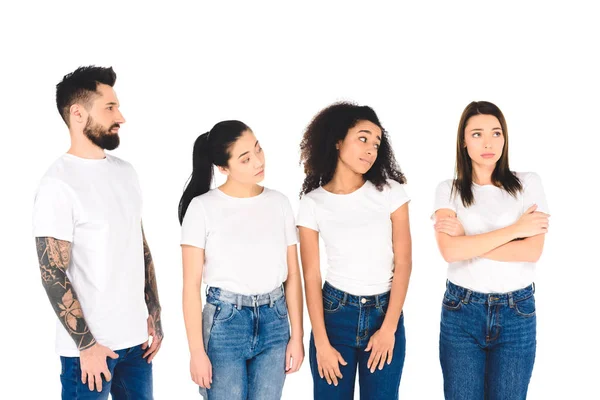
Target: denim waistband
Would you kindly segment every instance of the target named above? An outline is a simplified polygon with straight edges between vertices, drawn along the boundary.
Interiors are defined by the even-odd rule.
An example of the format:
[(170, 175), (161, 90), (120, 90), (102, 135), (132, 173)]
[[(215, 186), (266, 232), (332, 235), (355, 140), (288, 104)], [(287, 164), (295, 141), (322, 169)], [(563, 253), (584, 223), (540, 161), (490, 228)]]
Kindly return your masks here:
[(254, 295), (244, 295), (218, 288), (214, 287), (207, 288), (207, 297), (211, 297), (217, 300), (235, 305), (239, 310), (243, 307), (254, 307), (268, 304), (272, 307), (275, 302), (280, 298), (284, 296), (283, 284), (269, 293)]
[(502, 304), (511, 306), (516, 302), (526, 299), (534, 295), (536, 285), (532, 284), (522, 289), (505, 293), (483, 293), (474, 291), (454, 284), (448, 280), (446, 286), (448, 292), (456, 297), (460, 298), (463, 303), (466, 304), (470, 302), (482, 304), (497, 304), (502, 305)]
[(341, 290), (336, 288), (327, 282), (324, 283), (323, 290), (323, 294), (327, 296), (333, 297), (339, 301), (343, 305), (366, 306), (378, 306), (387, 304), (389, 300), (389, 291), (381, 294), (363, 296), (350, 294)]

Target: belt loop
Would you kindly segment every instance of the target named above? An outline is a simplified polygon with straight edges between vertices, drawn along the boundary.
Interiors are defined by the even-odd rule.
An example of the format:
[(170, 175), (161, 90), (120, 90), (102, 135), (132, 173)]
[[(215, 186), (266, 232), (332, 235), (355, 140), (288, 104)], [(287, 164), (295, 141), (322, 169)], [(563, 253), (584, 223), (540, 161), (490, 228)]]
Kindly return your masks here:
[(535, 282), (532, 282), (532, 293), (535, 294)]
[(269, 300), (269, 306), (271, 309), (274, 305), (274, 295), (271, 293), (268, 294)]
[(462, 301), (463, 301), (464, 304), (468, 304), (470, 297), (472, 293), (471, 290), (467, 290), (466, 294)]
[(375, 298), (376, 307), (379, 308), (380, 306), (380, 296), (378, 295), (376, 295)]
[(209, 288), (211, 288), (207, 285), (206, 284), (205, 291), (205, 296), (208, 296)]
[(342, 305), (346, 305), (348, 295), (345, 291), (343, 295), (343, 297), (341, 303)]
[(508, 293), (508, 299), (509, 307), (512, 308), (513, 308), (514, 304), (513, 292), (509, 292), (511, 293)]
[(236, 308), (239, 310), (243, 309), (242, 308), (242, 295), (238, 294), (236, 296)]

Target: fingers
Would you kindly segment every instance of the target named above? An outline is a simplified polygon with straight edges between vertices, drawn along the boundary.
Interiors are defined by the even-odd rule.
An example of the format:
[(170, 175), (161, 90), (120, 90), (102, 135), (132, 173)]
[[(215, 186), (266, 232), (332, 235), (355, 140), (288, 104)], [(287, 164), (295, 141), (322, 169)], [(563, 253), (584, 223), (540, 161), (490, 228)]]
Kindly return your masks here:
[(324, 375), (326, 380), (329, 385), (331, 385), (333, 381), (332, 376), (331, 378), (329, 370), (324, 370)]
[(153, 338), (150, 348), (144, 353), (143, 358), (145, 358), (151, 354), (155, 352), (160, 344), (160, 341), (155, 338)]
[(87, 379), (87, 381), (88, 387), (90, 391), (94, 391), (94, 376), (92, 374), (88, 374)]
[(367, 367), (369, 368), (371, 373), (373, 373), (375, 370), (380, 361), (382, 354), (381, 352), (377, 352), (373, 358), (373, 360), (370, 366)]
[(109, 382), (111, 381), (112, 377), (111, 373), (110, 372), (107, 367), (102, 373), (103, 374), (106, 381)]
[(101, 392), (102, 390), (102, 379), (100, 375), (100, 373), (98, 373), (94, 375), (94, 378), (97, 392)]
[(387, 359), (387, 364), (390, 365), (392, 363), (393, 349), (389, 349), (391, 350), (388, 350)]
[(287, 352), (285, 358), (286, 362), (285, 363), (285, 371), (287, 372), (291, 370), (292, 368), (292, 356), (291, 352)]
[(87, 381), (87, 372), (83, 370), (82, 369), (81, 380), (84, 385), (85, 385)]
[(385, 364), (386, 358), (387, 358), (388, 352), (384, 352), (381, 356), (380, 361), (378, 367), (379, 370), (382, 370)]
[(343, 365), (347, 365), (347, 363), (338, 351), (338, 362)]
[(337, 386), (338, 384), (338, 378), (341, 379), (342, 377), (341, 372), (340, 372), (338, 367), (335, 368), (330, 370), (329, 372), (331, 379), (333, 382), (334, 386)]
[(115, 352), (111, 350), (110, 349), (107, 355), (109, 357), (113, 359), (118, 359), (119, 357), (119, 355)]
[(149, 340), (148, 340), (142, 344), (141, 347), (144, 351), (148, 346)]
[(365, 349), (366, 352), (370, 351), (372, 347), (373, 342), (371, 337)]
[(537, 208), (537, 204), (535, 204), (531, 206), (527, 209), (525, 213), (533, 213)]
[(153, 359), (157, 354), (161, 347), (162, 342), (159, 342), (159, 343), (155, 350), (150, 356), (148, 359), (148, 363), (151, 363)]
[(321, 379), (325, 378), (324, 377), (324, 373), (323, 369), (319, 364), (318, 368), (318, 372)]

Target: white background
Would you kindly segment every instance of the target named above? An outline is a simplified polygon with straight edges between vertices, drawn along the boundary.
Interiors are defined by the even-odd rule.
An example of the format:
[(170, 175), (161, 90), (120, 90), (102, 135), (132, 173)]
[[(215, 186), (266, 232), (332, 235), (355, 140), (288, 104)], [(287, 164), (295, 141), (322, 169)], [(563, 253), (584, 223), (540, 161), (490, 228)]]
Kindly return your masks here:
[[(139, 174), (145, 197), (144, 226), (156, 265), (166, 338), (153, 366), (156, 399), (198, 399), (197, 389), (189, 378), (187, 345), (181, 307), (181, 261), (176, 207), (191, 168), (192, 145), (196, 137), (222, 119), (240, 119), (252, 127), (264, 147), (267, 160), (265, 184), (288, 195), (296, 211), (303, 174), (298, 164), (298, 146), (303, 129), (318, 110), (341, 98), (374, 107), (391, 136), (397, 158), (408, 179), (413, 245), (413, 271), (406, 306), (407, 355), (400, 390), (402, 399), (442, 399), (442, 377), (438, 359), (440, 304), (445, 282), (445, 265), (437, 249), (429, 220), (436, 184), (453, 175), (456, 130), (462, 109), (472, 100), (491, 100), (503, 110), (509, 126), (511, 169), (536, 172), (542, 177), (552, 215), (544, 253), (537, 270), (538, 346), (529, 399), (589, 399), (598, 396), (598, 363), (597, 268), (598, 213), (596, 199), (600, 94), (597, 13), (579, 3), (478, 2), (446, 2), (399, 6), (381, 2), (267, 2), (154, 3), (60, 1), (19, 2), (0, 5), (1, 87), (0, 105), (2, 137), (0, 231), (2, 270), (0, 329), (2, 352), (0, 398), (60, 398), (60, 360), (54, 353), (55, 316), (41, 285), (31, 228), (33, 193), (46, 168), (69, 147), (69, 135), (55, 107), (55, 86), (65, 74), (82, 65), (114, 66), (118, 76), (115, 88), (127, 121), (121, 129), (121, 146), (113, 153), (133, 163)], [(313, 393), (308, 361), (297, 374), (287, 377), (283, 399), (310, 399)], [(306, 350), (311, 326), (305, 315)]]

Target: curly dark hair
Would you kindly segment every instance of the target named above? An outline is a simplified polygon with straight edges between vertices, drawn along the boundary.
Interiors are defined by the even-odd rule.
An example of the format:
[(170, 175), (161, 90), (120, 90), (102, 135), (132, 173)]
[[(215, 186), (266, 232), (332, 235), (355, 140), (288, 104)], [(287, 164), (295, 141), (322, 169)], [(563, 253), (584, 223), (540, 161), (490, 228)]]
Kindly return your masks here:
[(382, 132), (381, 141), (376, 159), (369, 171), (364, 174), (364, 178), (372, 183), (381, 191), (386, 183), (386, 179), (391, 179), (402, 184), (407, 182), (399, 167), (394, 156), (388, 134), (381, 124), (374, 110), (367, 106), (361, 106), (348, 102), (337, 102), (320, 111), (313, 119), (304, 132), (300, 147), (301, 152), (300, 163), (304, 165), (305, 177), (300, 194), (301, 196), (331, 181), (334, 175), (338, 160), (338, 152), (335, 144), (345, 138), (349, 130), (361, 121), (369, 121), (378, 126)]

